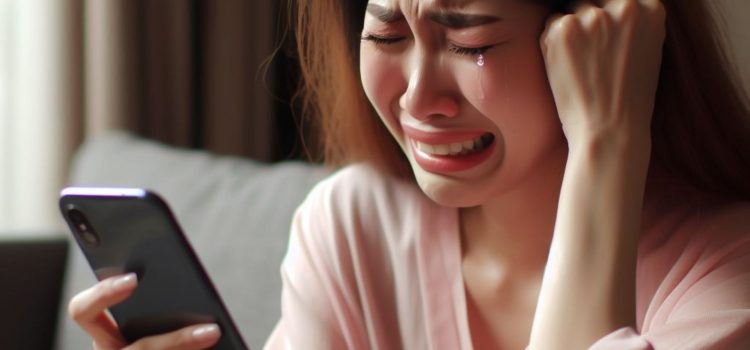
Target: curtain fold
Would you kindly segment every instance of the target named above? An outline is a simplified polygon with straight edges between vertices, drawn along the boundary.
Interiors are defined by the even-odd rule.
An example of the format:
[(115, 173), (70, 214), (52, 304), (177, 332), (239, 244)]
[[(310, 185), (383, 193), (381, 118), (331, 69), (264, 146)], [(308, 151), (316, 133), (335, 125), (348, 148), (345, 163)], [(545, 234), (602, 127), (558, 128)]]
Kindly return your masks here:
[(277, 6), (275, 1), (224, 0), (220, 1), (188, 0), (115, 0), (109, 1), (87, 0), (86, 61), (86, 83), (87, 119), (93, 132), (114, 128), (123, 128), (172, 145), (206, 149), (217, 153), (239, 155), (267, 161), (273, 160), (274, 124), (272, 100), (273, 79), (262, 80), (260, 76), (262, 63), (272, 55)]
[(277, 1), (264, 1), (225, 0), (201, 2), (200, 21), (203, 28), (200, 42), (201, 50), (202, 70), (200, 78), (203, 102), (199, 113), (205, 127), (202, 135), (205, 148), (214, 150), (221, 153), (236, 153), (251, 156), (257, 159), (271, 160), (273, 153), (273, 112), (271, 105), (272, 79), (263, 81), (263, 63), (272, 54), (275, 24), (274, 5)]
[(134, 25), (128, 35), (134, 37), (137, 43), (135, 55), (137, 68), (136, 79), (136, 92), (139, 108), (136, 115), (125, 116), (136, 120), (134, 130), (142, 135), (175, 145), (195, 147), (191, 137), (192, 130), (196, 127), (193, 122), (194, 117), (192, 102), (203, 97), (196, 93), (197, 78), (193, 66), (197, 63), (192, 56), (194, 52), (191, 38), (196, 22), (193, 17), (192, 2), (181, 0), (162, 0), (158, 1), (131, 1), (129, 5), (135, 5), (137, 17), (131, 20)]
[(139, 115), (140, 111), (137, 90), (138, 67), (137, 62), (137, 36), (129, 34), (137, 31), (135, 2), (117, 0), (109, 1), (85, 0), (84, 60), (85, 64), (84, 84), (85, 88), (85, 130), (87, 135), (97, 135), (111, 129), (133, 129), (136, 124), (133, 116)]

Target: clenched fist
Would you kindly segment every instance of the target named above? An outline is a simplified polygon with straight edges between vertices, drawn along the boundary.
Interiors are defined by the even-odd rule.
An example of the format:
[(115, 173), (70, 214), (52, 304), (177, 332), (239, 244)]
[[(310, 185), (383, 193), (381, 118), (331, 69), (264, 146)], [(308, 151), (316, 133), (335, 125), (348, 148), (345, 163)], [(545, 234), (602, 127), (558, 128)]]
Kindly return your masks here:
[(557, 14), (550, 17), (540, 42), (552, 91), (569, 147), (573, 149), (582, 143), (605, 140), (622, 144), (645, 143), (650, 144), (650, 123), (653, 111), (665, 32), (665, 9), (659, 0), (604, 0), (596, 2), (584, 1), (576, 3), (571, 14)]

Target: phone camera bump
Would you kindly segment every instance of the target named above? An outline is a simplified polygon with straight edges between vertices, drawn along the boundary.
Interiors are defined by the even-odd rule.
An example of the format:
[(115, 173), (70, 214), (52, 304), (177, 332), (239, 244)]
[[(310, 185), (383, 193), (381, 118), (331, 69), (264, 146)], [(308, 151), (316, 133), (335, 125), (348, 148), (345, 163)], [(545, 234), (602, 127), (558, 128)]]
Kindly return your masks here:
[(89, 245), (96, 246), (99, 244), (99, 238), (95, 231), (88, 221), (83, 213), (79, 210), (72, 206), (67, 207), (68, 216), (70, 219), (75, 232), (77, 236), (81, 238), (85, 243)]

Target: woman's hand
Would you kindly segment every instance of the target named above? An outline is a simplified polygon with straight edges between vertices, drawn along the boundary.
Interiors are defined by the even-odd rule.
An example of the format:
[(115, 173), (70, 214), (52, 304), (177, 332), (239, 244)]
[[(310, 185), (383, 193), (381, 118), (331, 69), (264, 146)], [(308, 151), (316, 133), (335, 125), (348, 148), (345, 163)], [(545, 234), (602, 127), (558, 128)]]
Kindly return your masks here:
[(648, 141), (661, 60), (662, 47), (665, 36), (665, 9), (659, 0), (602, 0), (597, 2), (581, 1), (575, 5), (571, 14), (557, 14), (550, 17), (540, 43), (545, 60), (548, 77), (565, 134), (572, 150), (581, 142), (603, 139), (621, 141), (621, 137), (627, 137), (630, 142), (634, 136), (636, 141)]
[(125, 342), (118, 329), (116, 324), (107, 311), (108, 308), (125, 300), (132, 294), (138, 284), (135, 274), (116, 276), (103, 280), (92, 287), (78, 294), (70, 301), (68, 310), (70, 317), (80, 325), (93, 339), (93, 349), (128, 349), (132, 350), (143, 349), (205, 349), (217, 342), (220, 336), (218, 325), (210, 324), (190, 326), (173, 332), (156, 336), (145, 337), (129, 345)]
[(561, 187), (552, 242), (534, 317), (529, 350), (585, 349), (602, 337), (622, 327), (635, 327), (635, 276), (641, 214), (650, 154), (650, 129), (665, 31), (665, 12), (658, 0), (604, 0), (599, 3), (583, 2), (577, 4), (573, 14), (551, 16), (541, 40), (549, 80), (569, 147), (568, 157)]

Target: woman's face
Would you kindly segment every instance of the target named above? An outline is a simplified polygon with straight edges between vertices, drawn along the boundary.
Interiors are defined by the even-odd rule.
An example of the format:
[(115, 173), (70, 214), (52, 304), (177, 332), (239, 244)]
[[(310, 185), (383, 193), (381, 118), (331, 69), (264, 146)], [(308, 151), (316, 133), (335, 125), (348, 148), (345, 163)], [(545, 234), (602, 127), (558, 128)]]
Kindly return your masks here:
[(407, 156), (419, 185), (427, 195), (440, 204), (459, 207), (475, 206), (521, 185), (565, 154), (565, 141), (547, 80), (539, 42), (548, 10), (543, 6), (520, 0), (476, 0), (472, 1), (428, 0), (370, 0), (366, 14), (362, 36), (360, 66), (362, 81), (366, 94), (379, 115)]

